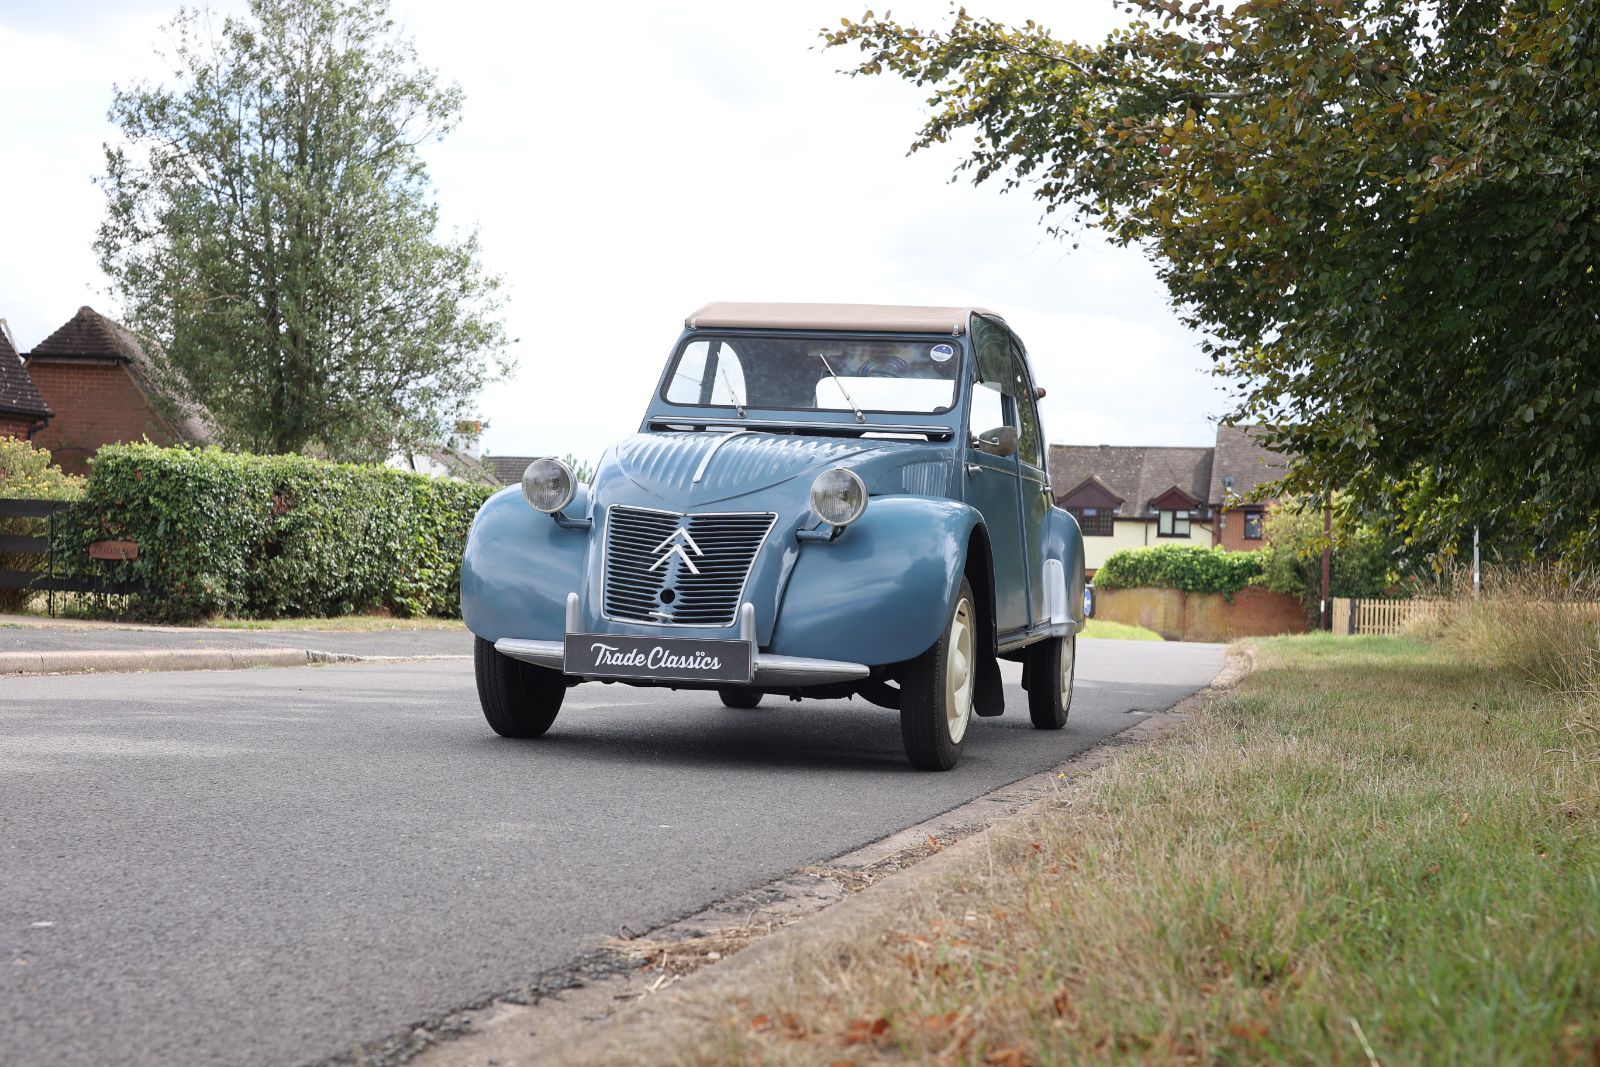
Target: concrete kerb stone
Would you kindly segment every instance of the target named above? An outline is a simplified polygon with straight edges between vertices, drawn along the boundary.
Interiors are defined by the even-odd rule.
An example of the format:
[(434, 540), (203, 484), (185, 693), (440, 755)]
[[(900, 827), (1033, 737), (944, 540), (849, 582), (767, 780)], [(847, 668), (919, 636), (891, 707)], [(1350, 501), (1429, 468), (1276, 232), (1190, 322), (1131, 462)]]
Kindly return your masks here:
[(297, 648), (267, 648), (152, 650), (89, 650), (0, 653), (0, 675), (19, 675), (161, 671), (226, 670), (268, 667), (303, 666), (316, 663), (360, 661), (365, 657)]

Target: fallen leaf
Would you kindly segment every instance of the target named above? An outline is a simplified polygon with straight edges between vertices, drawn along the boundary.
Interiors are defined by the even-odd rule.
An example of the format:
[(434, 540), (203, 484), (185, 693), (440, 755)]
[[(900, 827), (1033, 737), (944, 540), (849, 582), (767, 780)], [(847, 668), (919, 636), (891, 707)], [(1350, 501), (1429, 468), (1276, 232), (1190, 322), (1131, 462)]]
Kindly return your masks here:
[(1251, 1021), (1230, 1024), (1228, 1031), (1233, 1036), (1245, 1040), (1259, 1040), (1267, 1035), (1268, 1027), (1264, 1024)]
[(889, 1021), (882, 1017), (871, 1019), (863, 1017), (851, 1021), (841, 1039), (844, 1044), (849, 1045), (874, 1043), (886, 1033), (890, 1025)]
[(771, 1020), (769, 1016), (765, 1014), (761, 1014), (752, 1018), (749, 1024), (751, 1029), (762, 1030), (771, 1027)]
[(1463, 812), (1460, 817), (1458, 823), (1458, 827), (1465, 827), (1471, 816), (1469, 812)]
[(1020, 1047), (1008, 1047), (990, 1050), (985, 1056), (984, 1063), (996, 1067), (1027, 1067), (1028, 1062), (1024, 1050)]
[(1063, 987), (1054, 994), (1051, 1003), (1055, 1014), (1059, 1017), (1067, 1016), (1071, 1010), (1071, 999), (1069, 991)]

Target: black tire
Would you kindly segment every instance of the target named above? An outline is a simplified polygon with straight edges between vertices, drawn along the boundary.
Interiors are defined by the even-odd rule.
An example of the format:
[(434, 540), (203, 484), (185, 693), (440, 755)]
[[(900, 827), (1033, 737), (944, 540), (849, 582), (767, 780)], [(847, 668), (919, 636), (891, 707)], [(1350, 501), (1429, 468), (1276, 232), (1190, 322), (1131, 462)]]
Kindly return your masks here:
[[(972, 720), (972, 703), (976, 691), (979, 620), (976, 602), (968, 583), (963, 579), (943, 633), (926, 652), (903, 665), (900, 675), (900, 717), (903, 746), (910, 763), (919, 770), (943, 771), (952, 769), (957, 763)], [(965, 654), (967, 662), (963, 696), (951, 690), (952, 675), (960, 670), (952, 665), (952, 657)], [(957, 705), (965, 703), (964, 713)]]
[(1036, 729), (1057, 730), (1064, 726), (1069, 716), (1075, 672), (1075, 636), (1044, 640), (1029, 648), (1028, 675), (1029, 686), (1028, 695), (1030, 717)]
[(489, 726), (500, 736), (514, 738), (536, 738), (547, 732), (558, 714), (567, 687), (565, 678), (560, 672), (514, 659), (497, 652), (492, 643), (475, 637), (475, 675), (482, 709)]
[(758, 689), (738, 688), (722, 688), (717, 691), (723, 705), (729, 708), (748, 710), (756, 708), (760, 703), (764, 695), (763, 691)]

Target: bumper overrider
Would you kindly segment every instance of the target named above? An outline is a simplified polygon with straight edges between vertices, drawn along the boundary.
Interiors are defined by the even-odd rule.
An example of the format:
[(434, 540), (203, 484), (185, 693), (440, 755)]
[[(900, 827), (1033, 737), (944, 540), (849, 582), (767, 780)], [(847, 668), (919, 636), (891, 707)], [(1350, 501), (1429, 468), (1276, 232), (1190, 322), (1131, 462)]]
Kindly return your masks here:
[(757, 644), (754, 606), (746, 601), (738, 610), (738, 638), (709, 640), (580, 632), (581, 615), (578, 595), (574, 592), (567, 594), (565, 640), (556, 641), (503, 638), (495, 642), (496, 650), (506, 656), (583, 679), (658, 683), (664, 685), (748, 685), (759, 688), (787, 688), (865, 680), (872, 673), (867, 664), (762, 653)]

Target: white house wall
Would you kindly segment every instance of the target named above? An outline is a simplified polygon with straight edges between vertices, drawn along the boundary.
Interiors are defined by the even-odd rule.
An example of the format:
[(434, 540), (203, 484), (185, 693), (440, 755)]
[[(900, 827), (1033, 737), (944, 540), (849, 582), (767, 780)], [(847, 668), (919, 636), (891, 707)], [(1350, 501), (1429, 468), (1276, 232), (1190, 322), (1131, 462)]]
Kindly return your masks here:
[(1085, 551), (1085, 568), (1091, 570), (1098, 569), (1113, 551), (1159, 544), (1185, 544), (1212, 547), (1212, 532), (1210, 523), (1191, 521), (1190, 538), (1162, 538), (1157, 536), (1157, 522), (1153, 519), (1149, 521), (1116, 519), (1112, 536), (1085, 536), (1083, 540)]

